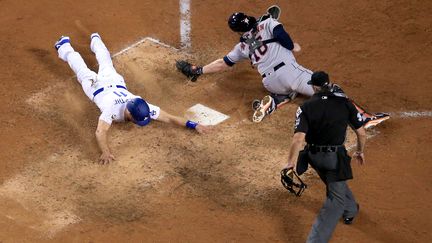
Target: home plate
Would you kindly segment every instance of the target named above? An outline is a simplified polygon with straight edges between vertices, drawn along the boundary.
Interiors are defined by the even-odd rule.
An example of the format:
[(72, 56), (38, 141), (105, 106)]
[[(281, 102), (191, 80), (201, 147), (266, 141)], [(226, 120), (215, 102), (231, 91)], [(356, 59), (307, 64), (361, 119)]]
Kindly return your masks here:
[(220, 123), (228, 119), (230, 117), (226, 115), (210, 108), (200, 104), (196, 104), (188, 109), (186, 112), (186, 118), (204, 125), (215, 125)]

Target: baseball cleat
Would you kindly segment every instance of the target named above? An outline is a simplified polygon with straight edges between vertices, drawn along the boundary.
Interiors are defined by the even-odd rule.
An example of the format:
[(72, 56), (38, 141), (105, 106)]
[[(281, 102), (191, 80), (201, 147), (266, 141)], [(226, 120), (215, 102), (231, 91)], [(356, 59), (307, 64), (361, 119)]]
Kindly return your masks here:
[(96, 37), (100, 39), (101, 39), (100, 35), (97, 33), (92, 33), (90, 37), (91, 40)]
[(253, 118), (252, 117), (253, 122), (258, 123), (262, 121), (266, 115), (268, 115), (274, 111), (275, 109), (275, 104), (272, 97), (268, 95), (261, 100), (259, 107), (254, 111)]
[(61, 36), (59, 40), (56, 42), (54, 46), (57, 51), (62, 45), (63, 45), (67, 43), (70, 43), (70, 38), (67, 36)]
[(258, 99), (254, 99), (256, 100), (253, 100), (252, 105), (252, 110), (256, 111), (260, 106), (261, 102), (262, 101)]
[(366, 118), (365, 121), (364, 128), (367, 129), (373, 127), (374, 127), (379, 124), (389, 119), (390, 117), (391, 116), (387, 113), (375, 113), (370, 117)]

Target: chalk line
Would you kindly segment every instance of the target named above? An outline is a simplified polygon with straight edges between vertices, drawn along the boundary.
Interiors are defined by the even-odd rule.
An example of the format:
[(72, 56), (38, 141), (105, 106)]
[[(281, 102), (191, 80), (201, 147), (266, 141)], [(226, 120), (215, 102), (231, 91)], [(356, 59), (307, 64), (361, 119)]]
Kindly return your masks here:
[(164, 47), (170, 48), (174, 50), (178, 51), (180, 50), (172, 46), (162, 42), (160, 40), (150, 37), (144, 37), (144, 38), (129, 46), (112, 55), (112, 57), (115, 57), (124, 53), (137, 46), (142, 43), (146, 41), (149, 41), (155, 43)]
[(180, 28), (181, 48), (184, 49), (189, 49), (191, 46), (191, 40), (190, 36), (191, 28), (191, 23), (190, 18), (191, 20), (190, 7), (190, 0), (180, 0), (179, 4), (180, 8)]
[(432, 117), (432, 111), (404, 111), (400, 112), (390, 113), (391, 118), (392, 117), (399, 118), (415, 118), (428, 117)]

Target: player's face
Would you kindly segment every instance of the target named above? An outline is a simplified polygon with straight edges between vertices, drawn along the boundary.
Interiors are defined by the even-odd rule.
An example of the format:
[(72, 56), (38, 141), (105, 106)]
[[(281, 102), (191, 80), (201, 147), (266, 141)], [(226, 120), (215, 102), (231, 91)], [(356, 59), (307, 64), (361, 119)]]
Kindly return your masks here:
[(124, 113), (125, 121), (129, 121), (134, 122), (134, 121), (132, 117), (132, 116), (128, 110), (129, 109), (125, 109)]

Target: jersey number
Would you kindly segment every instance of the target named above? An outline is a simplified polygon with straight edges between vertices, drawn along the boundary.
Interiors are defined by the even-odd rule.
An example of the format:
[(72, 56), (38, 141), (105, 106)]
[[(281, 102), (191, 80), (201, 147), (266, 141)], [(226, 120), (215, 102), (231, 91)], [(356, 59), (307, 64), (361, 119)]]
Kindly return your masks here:
[[(263, 45), (256, 49), (253, 55), (254, 57), (256, 62), (258, 62), (261, 58), (262, 57), (265, 55), (268, 49), (268, 48), (267, 44), (263, 44)], [(263, 37), (259, 36), (255, 39), (260, 40), (262, 40), (262, 38)], [(258, 51), (258, 55), (257, 53)]]

